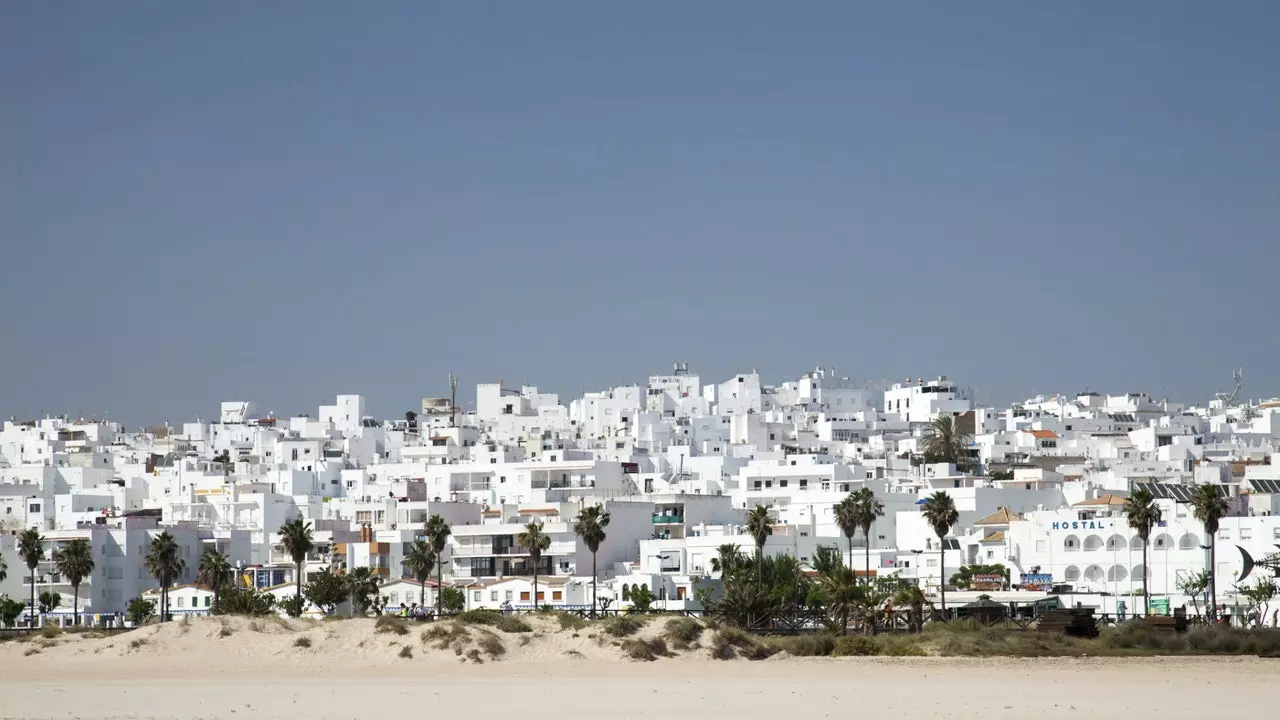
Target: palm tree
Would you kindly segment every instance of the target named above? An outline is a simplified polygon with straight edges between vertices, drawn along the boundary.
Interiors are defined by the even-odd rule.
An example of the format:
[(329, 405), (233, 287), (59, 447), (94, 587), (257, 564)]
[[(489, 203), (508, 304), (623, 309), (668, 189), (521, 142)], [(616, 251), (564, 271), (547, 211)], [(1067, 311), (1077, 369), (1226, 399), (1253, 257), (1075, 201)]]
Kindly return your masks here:
[(972, 444), (972, 438), (961, 430), (956, 416), (940, 416), (930, 421), (923, 445), (925, 456), (955, 464), (958, 468), (967, 465), (969, 448)]
[(1219, 486), (1206, 484), (1197, 487), (1191, 499), (1194, 516), (1201, 521), (1208, 540), (1209, 550), (1208, 568), (1209, 586), (1211, 593), (1211, 601), (1208, 614), (1211, 620), (1215, 619), (1217, 614), (1216, 593), (1216, 535), (1219, 529), (1220, 521), (1228, 513), (1228, 504), (1224, 494), (1219, 492)]
[(300, 515), (288, 521), (280, 527), (279, 532), (283, 546), (290, 556), (296, 567), (295, 584), (295, 590), (296, 602), (301, 603), (302, 588), (304, 580), (303, 571), (303, 565), (314, 544), (311, 524), (307, 522)]
[(33, 619), (38, 611), (35, 588), (36, 580), (36, 570), (40, 561), (43, 556), (45, 540), (36, 528), (32, 528), (22, 532), (18, 537), (18, 552), (24, 563), (30, 572), (30, 593), (31, 599), (30, 610)]
[(871, 584), (869, 552), (870, 543), (869, 538), (870, 531), (877, 519), (884, 516), (884, 507), (882, 502), (875, 496), (873, 491), (867, 487), (863, 487), (854, 493), (857, 523), (864, 536), (864, 546), (866, 573), (866, 583)]
[(7, 579), (7, 564), (4, 559), (3, 554), (0, 554), (0, 583)]
[(741, 566), (743, 561), (743, 557), (738, 545), (734, 544), (723, 544), (718, 548), (717, 557), (711, 559), (711, 566), (713, 571), (721, 574), (722, 578), (732, 574), (734, 570)]
[(746, 527), (748, 534), (752, 536), (757, 552), (757, 559), (763, 556), (763, 550), (768, 538), (772, 533), (774, 521), (769, 508), (763, 505), (756, 505), (748, 515)]
[(1149, 573), (1148, 564), (1148, 542), (1152, 528), (1160, 521), (1162, 514), (1152, 495), (1149, 491), (1141, 488), (1132, 492), (1125, 504), (1125, 511), (1128, 516), (1128, 525), (1136, 531), (1143, 543), (1143, 572), (1142, 583), (1145, 614), (1150, 614), (1148, 584), (1146, 579)]
[(79, 587), (84, 578), (92, 572), (95, 564), (92, 555), (92, 549), (88, 541), (83, 538), (76, 538), (64, 545), (57, 554), (56, 565), (60, 574), (66, 577), (73, 590), (73, 621), (75, 625), (79, 626), (78, 601), (78, 593)]
[[(425, 613), (425, 584), (436, 564), (436, 556), (429, 543), (422, 539), (417, 539), (411, 545), (409, 551), (405, 554), (402, 564), (412, 577), (421, 584), (420, 603)], [(437, 588), (437, 595), (441, 590)]]
[(952, 499), (945, 491), (939, 491), (927, 498), (922, 508), (922, 514), (939, 539), (939, 562), (941, 574), (940, 580), (941, 600), (941, 608), (944, 614), (946, 610), (945, 599), (946, 574), (945, 569), (945, 537), (958, 520), (958, 512)]
[(928, 601), (923, 592), (917, 584), (904, 584), (895, 594), (893, 599), (896, 605), (909, 607), (909, 619), (908, 624), (910, 632), (920, 632), (923, 624), (923, 610)]
[(451, 528), (441, 515), (433, 514), (425, 524), (424, 531), (426, 539), (435, 555), (437, 566), (437, 577), (438, 585), (436, 595), (437, 604), (436, 613), (438, 618), (442, 615), (443, 583), (443, 554), (451, 534)]
[(530, 557), (533, 568), (533, 603), (535, 610), (538, 606), (538, 573), (540, 561), (543, 552), (549, 548), (551, 541), (550, 537), (544, 533), (542, 522), (532, 521), (527, 524), (525, 532), (521, 533), (516, 540), (518, 546), (526, 550)]
[(860, 518), (857, 498), (855, 493), (851, 493), (834, 506), (834, 514), (836, 523), (847, 540), (849, 557), (848, 566), (852, 569), (853, 555), (852, 539), (860, 528)]
[(163, 622), (169, 620), (168, 590), (185, 570), (185, 562), (179, 555), (179, 549), (173, 536), (166, 531), (153, 538), (144, 561), (148, 572), (159, 582), (161, 589), (161, 618)]
[(574, 523), (574, 533), (581, 538), (592, 554), (592, 617), (595, 617), (597, 604), (597, 553), (601, 544), (606, 538), (605, 528), (610, 524), (610, 514), (598, 505), (582, 509)]
[(213, 590), (215, 609), (219, 603), (221, 590), (231, 583), (234, 577), (234, 571), (226, 555), (220, 552), (215, 548), (209, 548), (202, 554), (197, 571), (197, 581)]
[(819, 574), (818, 584), (831, 624), (835, 625), (841, 635), (847, 635), (849, 619), (859, 608), (863, 601), (863, 588), (859, 586), (858, 582), (851, 567), (839, 566)]

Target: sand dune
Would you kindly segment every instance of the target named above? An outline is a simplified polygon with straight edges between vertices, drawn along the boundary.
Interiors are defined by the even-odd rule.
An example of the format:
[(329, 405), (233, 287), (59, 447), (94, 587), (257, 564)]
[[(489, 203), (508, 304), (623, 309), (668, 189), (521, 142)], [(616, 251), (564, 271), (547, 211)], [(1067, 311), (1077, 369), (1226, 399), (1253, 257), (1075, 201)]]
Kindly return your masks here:
[[(1237, 711), (1267, 713), (1270, 691), (1280, 679), (1280, 661), (1251, 659), (1029, 660), (985, 660), (948, 658), (711, 660), (703, 647), (654, 662), (635, 662), (595, 628), (561, 630), (555, 620), (533, 618), (534, 633), (509, 634), (470, 626), (465, 638), (448, 623), (435, 630), (416, 624), (407, 635), (377, 631), (372, 620), (327, 622), (232, 619), (177, 622), (106, 638), (71, 635), (0, 644), (0, 716), (32, 718), (234, 718), (301, 717), (315, 718), (468, 716), (482, 718), (516, 714), (524, 720), (595, 715), (645, 718), (667, 714), (743, 718), (813, 717), (908, 718), (1180, 718), (1218, 711), (1228, 703)], [(662, 632), (655, 622), (641, 636)], [(490, 636), (502, 643), (498, 654)]]

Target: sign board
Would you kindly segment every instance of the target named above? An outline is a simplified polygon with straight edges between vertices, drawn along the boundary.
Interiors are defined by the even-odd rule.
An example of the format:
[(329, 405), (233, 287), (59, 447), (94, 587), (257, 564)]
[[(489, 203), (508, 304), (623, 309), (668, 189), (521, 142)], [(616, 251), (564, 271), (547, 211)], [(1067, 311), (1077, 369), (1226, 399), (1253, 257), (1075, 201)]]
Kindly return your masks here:
[(970, 589), (977, 591), (999, 591), (1004, 589), (1004, 577), (999, 574), (976, 574), (971, 577)]
[(1022, 589), (1036, 591), (1048, 591), (1052, 589), (1053, 583), (1053, 578), (1051, 574), (1034, 574), (1024, 573), (1020, 575), (1020, 585)]

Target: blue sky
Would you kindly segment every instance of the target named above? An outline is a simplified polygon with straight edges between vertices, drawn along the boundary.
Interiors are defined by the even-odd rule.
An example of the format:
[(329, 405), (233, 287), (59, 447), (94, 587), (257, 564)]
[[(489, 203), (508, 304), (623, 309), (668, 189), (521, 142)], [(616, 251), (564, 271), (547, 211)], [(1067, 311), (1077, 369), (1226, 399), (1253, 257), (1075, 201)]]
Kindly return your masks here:
[(442, 394), (451, 369), (466, 387), (500, 378), (566, 394), (631, 382), (685, 359), (709, 382), (754, 367), (775, 383), (822, 363), (863, 380), (946, 374), (994, 401), (1086, 388), (1203, 400), (1245, 365), (1247, 395), (1279, 395), (1280, 335), (1275, 291), (1280, 213), (1279, 3), (1095, 2), (1068, 3), (656, 2), (275, 3), (35, 2), (0, 5), (0, 414), (109, 414), (132, 424), (213, 416), (219, 399), (252, 399), (281, 414), (308, 410), (338, 393), (361, 392), (380, 415), (397, 415), (426, 395)]

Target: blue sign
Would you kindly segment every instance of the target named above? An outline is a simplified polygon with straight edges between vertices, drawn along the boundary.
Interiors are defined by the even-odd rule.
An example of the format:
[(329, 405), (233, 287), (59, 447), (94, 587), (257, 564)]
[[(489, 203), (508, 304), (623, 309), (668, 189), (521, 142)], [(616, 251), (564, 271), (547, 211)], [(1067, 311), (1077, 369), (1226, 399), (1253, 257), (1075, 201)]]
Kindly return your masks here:
[(1050, 590), (1053, 585), (1053, 578), (1051, 574), (1039, 574), (1024, 573), (1020, 575), (1020, 585), (1024, 590), (1045, 591)]

